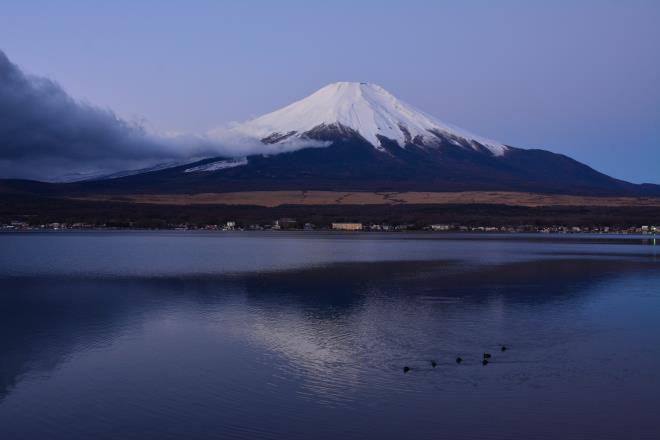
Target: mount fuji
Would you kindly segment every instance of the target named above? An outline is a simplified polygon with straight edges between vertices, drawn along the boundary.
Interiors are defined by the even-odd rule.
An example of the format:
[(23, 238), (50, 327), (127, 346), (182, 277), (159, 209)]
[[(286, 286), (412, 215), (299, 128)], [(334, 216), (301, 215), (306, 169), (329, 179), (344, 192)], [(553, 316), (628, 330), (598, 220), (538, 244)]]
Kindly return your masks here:
[(263, 190), (388, 191), (424, 191), (433, 192), (466, 191), (512, 191), (554, 194), (644, 196), (660, 195), (660, 186), (648, 184), (639, 185), (612, 178), (566, 156), (543, 150), (517, 148), (479, 136), (445, 123), (401, 101), (380, 86), (364, 82), (339, 82), (325, 86), (309, 96), (273, 112), (231, 128), (229, 137), (245, 139), (245, 154), (232, 157), (212, 157), (163, 169), (151, 169), (69, 184), (58, 184), (61, 191), (106, 193), (212, 193)]
[(353, 135), (369, 143), (378, 151), (387, 152), (388, 145), (394, 143), (403, 148), (413, 145), (420, 147), (435, 147), (447, 142), (463, 148), (487, 151), (496, 156), (501, 156), (507, 151), (507, 147), (497, 142), (485, 139), (439, 121), (427, 114), (399, 100), (380, 86), (363, 82), (339, 82), (326, 86), (309, 96), (288, 106), (250, 121), (236, 128), (235, 132), (257, 138), (267, 143), (277, 143), (294, 139), (322, 139), (327, 137), (334, 138), (334, 134)]

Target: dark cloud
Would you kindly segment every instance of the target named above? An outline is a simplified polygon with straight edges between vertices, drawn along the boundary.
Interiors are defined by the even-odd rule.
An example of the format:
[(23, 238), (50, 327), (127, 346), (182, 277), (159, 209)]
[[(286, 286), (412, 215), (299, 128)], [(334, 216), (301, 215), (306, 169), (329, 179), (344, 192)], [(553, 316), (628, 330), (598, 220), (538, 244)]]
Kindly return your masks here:
[(26, 74), (0, 50), (0, 177), (13, 177), (49, 180), (68, 179), (142, 168), (162, 163), (183, 162), (214, 156), (237, 157), (248, 155), (289, 151), (312, 145), (293, 142), (267, 146), (256, 139), (251, 139), (240, 136), (230, 128), (214, 130), (204, 135), (183, 134), (174, 136), (163, 136), (150, 133), (139, 123), (126, 121), (116, 116), (112, 111), (73, 99), (55, 82), (49, 79)]
[(110, 170), (126, 166), (174, 158), (180, 154), (147, 133), (141, 125), (120, 119), (111, 111), (74, 100), (57, 83), (45, 78), (27, 75), (0, 50), (0, 172), (3, 176), (24, 177), (47, 177), (68, 172), (84, 172), (98, 170)]

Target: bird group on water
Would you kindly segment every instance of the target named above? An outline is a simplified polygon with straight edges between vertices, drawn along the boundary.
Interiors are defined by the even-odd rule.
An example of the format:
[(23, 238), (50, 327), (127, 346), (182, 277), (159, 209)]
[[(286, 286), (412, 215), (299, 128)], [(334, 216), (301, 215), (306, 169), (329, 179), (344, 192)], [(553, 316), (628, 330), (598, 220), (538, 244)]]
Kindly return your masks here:
[[(485, 366), (489, 364), (491, 357), (492, 359), (492, 354), (484, 351), (482, 359), (482, 365)], [(412, 368), (408, 366), (403, 366), (403, 372), (406, 373), (411, 372)], [(458, 356), (455, 360), (456, 364), (460, 364), (464, 361), (462, 357)], [(508, 350), (508, 348), (505, 344), (500, 346), (500, 352), (504, 352)], [(438, 364), (436, 360), (432, 360), (430, 361), (432, 368), (436, 368)]]

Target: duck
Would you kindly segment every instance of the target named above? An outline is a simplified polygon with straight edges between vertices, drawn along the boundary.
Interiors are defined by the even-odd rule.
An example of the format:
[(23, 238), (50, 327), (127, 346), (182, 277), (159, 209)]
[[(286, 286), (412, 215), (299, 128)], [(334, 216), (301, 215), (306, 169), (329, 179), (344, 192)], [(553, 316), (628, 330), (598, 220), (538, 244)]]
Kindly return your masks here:
[(490, 353), (484, 353), (483, 355), (483, 359), (490, 359), (492, 357)]
[(507, 346), (503, 345), (501, 347), (501, 351), (503, 352), (507, 350)]
[(434, 360), (431, 361), (431, 366), (434, 368), (438, 367), (437, 366), (437, 362)]
[(405, 367), (404, 365), (403, 370), (404, 373), (408, 373), (411, 369), (410, 367), (406, 366)]
[(456, 363), (458, 364), (462, 363), (463, 359), (461, 357), (457, 357), (456, 359)]
[(483, 359), (482, 364), (484, 366), (488, 365), (488, 363), (489, 363), (487, 359)]

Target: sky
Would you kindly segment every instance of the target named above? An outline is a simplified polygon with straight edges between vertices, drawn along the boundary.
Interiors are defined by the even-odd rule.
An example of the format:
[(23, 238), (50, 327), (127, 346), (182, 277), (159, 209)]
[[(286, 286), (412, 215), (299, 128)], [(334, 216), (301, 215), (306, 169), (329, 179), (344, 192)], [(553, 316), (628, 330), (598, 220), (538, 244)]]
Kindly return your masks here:
[[(130, 152), (141, 129), (157, 133), (200, 133), (269, 112), (305, 96), (328, 83), (339, 81), (367, 81), (379, 84), (399, 98), (443, 120), (489, 138), (520, 148), (541, 148), (568, 155), (610, 175), (631, 181), (660, 183), (660, 1), (652, 1), (419, 1), (206, 1), (22, 1), (0, 0), (0, 48), (11, 64), (4, 67), (16, 80), (14, 65), (21, 72), (50, 79), (48, 96), (61, 96), (51, 113), (80, 113), (79, 103), (67, 102), (68, 95), (97, 111), (95, 120), (112, 133), (130, 126), (115, 144), (104, 146), (101, 160), (108, 162), (111, 155)], [(0, 157), (0, 174), (30, 159), (15, 151)], [(202, 154), (209, 145), (194, 145), (194, 154)], [(132, 152), (128, 159), (137, 163), (146, 158)], [(82, 155), (76, 150), (66, 160), (78, 160)], [(147, 138), (148, 152), (152, 152), (152, 138)], [(171, 151), (179, 145), (175, 142), (167, 146)], [(47, 118), (30, 114), (30, 120)]]

